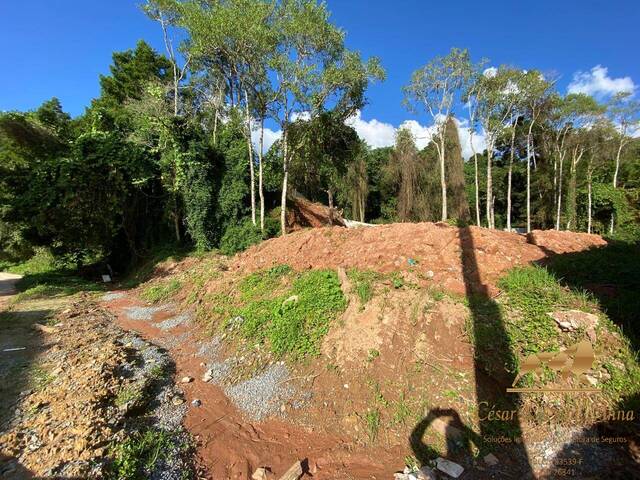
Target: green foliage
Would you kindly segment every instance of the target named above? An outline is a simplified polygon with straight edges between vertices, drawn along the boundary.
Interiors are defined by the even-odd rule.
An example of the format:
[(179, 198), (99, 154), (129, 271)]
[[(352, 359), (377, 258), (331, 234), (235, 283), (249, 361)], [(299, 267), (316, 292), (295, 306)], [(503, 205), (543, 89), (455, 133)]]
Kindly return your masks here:
[(295, 273), (287, 266), (280, 266), (254, 273), (243, 279), (239, 285), (239, 307), (228, 304), (218, 314), (230, 318), (242, 317), (240, 332), (245, 338), (261, 341), (268, 340), (271, 350), (278, 355), (288, 354), (295, 358), (318, 354), (320, 344), (330, 325), (345, 308), (346, 304), (336, 272), (327, 270), (313, 270), (302, 273)]
[(355, 292), (359, 297), (362, 308), (373, 296), (373, 283), (380, 278), (379, 274), (373, 271), (363, 271), (355, 269), (351, 269), (347, 273), (350, 280), (353, 284)]
[(166, 300), (179, 291), (181, 287), (181, 283), (177, 279), (173, 279), (165, 283), (155, 284), (143, 290), (140, 295), (143, 300), (154, 303)]
[(160, 430), (147, 430), (143, 432), (137, 432), (129, 436), (121, 443), (110, 446), (110, 451), (113, 461), (107, 474), (107, 478), (111, 480), (142, 480), (147, 479), (157, 466), (164, 460), (174, 447), (174, 440), (171, 434)]
[(259, 226), (255, 226), (250, 219), (246, 219), (240, 224), (232, 224), (228, 225), (220, 242), (220, 251), (227, 255), (232, 255), (246, 249), (250, 246), (258, 243), (263, 240), (263, 236), (260, 230)]
[(584, 297), (562, 287), (554, 276), (543, 267), (534, 266), (515, 268), (499, 281), (499, 285), (507, 294), (510, 306), (516, 310), (517, 314), (513, 320), (507, 322), (507, 330), (512, 351), (523, 354), (557, 350), (561, 345), (561, 338), (558, 334), (556, 322), (547, 314), (560, 308), (583, 308), (587, 306)]

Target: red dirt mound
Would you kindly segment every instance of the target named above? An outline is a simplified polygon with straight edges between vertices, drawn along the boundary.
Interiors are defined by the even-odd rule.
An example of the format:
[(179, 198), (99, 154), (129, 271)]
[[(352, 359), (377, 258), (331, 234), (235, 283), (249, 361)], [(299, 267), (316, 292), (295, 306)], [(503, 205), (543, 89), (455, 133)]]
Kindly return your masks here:
[(332, 216), (329, 207), (319, 203), (312, 202), (299, 196), (289, 200), (287, 211), (287, 227), (289, 231), (296, 231), (308, 227), (318, 228), (330, 225), (345, 227), (344, 222), (339, 212), (334, 207)]
[(386, 273), (399, 270), (405, 270), (413, 273), (415, 281), (422, 286), (436, 285), (455, 293), (464, 294), (467, 290), (478, 291), (486, 287), (491, 295), (497, 293), (495, 284), (505, 271), (517, 265), (526, 265), (544, 258), (554, 253), (566, 253), (606, 245), (601, 236), (568, 232), (546, 231), (535, 231), (528, 236), (535, 244), (528, 242), (527, 237), (519, 234), (476, 227), (455, 227), (442, 223), (400, 223), (364, 229), (326, 228), (298, 231), (283, 237), (271, 239), (251, 248), (234, 258), (231, 264), (232, 269), (249, 272), (279, 264), (288, 264), (296, 269), (325, 268), (355, 268)]

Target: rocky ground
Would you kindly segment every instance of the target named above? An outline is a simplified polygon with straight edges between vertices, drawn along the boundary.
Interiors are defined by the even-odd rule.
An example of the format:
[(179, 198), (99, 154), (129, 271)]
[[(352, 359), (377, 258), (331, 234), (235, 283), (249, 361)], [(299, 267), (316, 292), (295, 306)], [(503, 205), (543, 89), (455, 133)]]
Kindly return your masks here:
[(173, 363), (165, 351), (119, 328), (113, 321), (113, 316), (87, 297), (79, 297), (71, 303), (58, 301), (50, 303), (47, 310), (32, 310), (43, 302), (24, 302), (3, 313), (2, 346), (11, 343), (24, 350), (3, 350), (0, 362), (3, 415), (0, 431), (0, 477), (5, 478), (59, 477), (92, 478), (109, 477), (114, 459), (113, 447), (149, 427), (171, 434), (179, 445), (164, 458), (160, 472), (149, 471), (150, 478), (179, 479), (189, 468), (181, 450), (186, 437), (181, 425), (186, 408), (180, 392), (174, 386), (172, 379)]

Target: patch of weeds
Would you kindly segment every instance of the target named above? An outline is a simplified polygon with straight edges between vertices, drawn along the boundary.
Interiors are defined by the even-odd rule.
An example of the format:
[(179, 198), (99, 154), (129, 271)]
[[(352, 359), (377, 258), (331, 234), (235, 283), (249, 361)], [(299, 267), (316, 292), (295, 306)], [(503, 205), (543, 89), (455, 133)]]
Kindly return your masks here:
[(364, 416), (364, 420), (366, 428), (370, 440), (373, 444), (378, 436), (381, 420), (380, 410), (374, 409), (366, 412)]
[(391, 275), (391, 280), (392, 284), (395, 289), (399, 289), (403, 287), (405, 284), (405, 282), (401, 275), (397, 272), (394, 272), (392, 276)]
[(144, 289), (140, 295), (143, 300), (153, 303), (157, 303), (169, 298), (177, 292), (181, 288), (181, 284), (177, 279), (173, 279), (168, 282), (153, 285)]
[(339, 374), (340, 372), (338, 365), (330, 363), (329, 362), (326, 366), (327, 371)]
[(142, 397), (142, 391), (139, 386), (133, 385), (127, 385), (120, 389), (114, 401), (115, 406), (120, 407), (130, 403), (135, 403), (139, 401)]
[(174, 441), (170, 433), (158, 430), (148, 430), (142, 433), (138, 432), (131, 435), (121, 443), (112, 445), (110, 449), (110, 455), (113, 459), (106, 477), (111, 480), (141, 480), (149, 478), (154, 469), (164, 461), (174, 446)]
[(458, 392), (454, 390), (447, 390), (443, 391), (443, 397), (449, 398), (453, 400), (457, 400), (459, 397), (460, 396)]
[(374, 360), (380, 356), (380, 354), (379, 350), (375, 349), (370, 349), (368, 353), (367, 361), (369, 362), (373, 362)]
[(404, 392), (401, 392), (399, 399), (394, 403), (393, 422), (398, 425), (405, 425), (407, 419), (412, 416), (412, 411), (405, 397)]
[(32, 367), (29, 372), (29, 381), (31, 386), (36, 390), (42, 390), (54, 380), (56, 377), (41, 366), (36, 365)]
[(360, 301), (361, 309), (372, 299), (374, 291), (373, 290), (373, 283), (381, 277), (377, 272), (371, 271), (363, 271), (356, 269), (350, 269), (347, 274), (354, 287), (354, 290)]
[(268, 329), (268, 337), (273, 351), (277, 354), (291, 353), (295, 356), (315, 355), (319, 353), (319, 344), (328, 331), (330, 324), (346, 308), (346, 301), (342, 292), (339, 280), (334, 270), (312, 270), (301, 274), (294, 279), (290, 293), (298, 298), (294, 302), (282, 302)]
[(74, 275), (72, 272), (64, 270), (56, 270), (43, 273), (29, 274), (25, 276), (16, 283), (16, 287), (19, 292), (12, 301), (16, 303), (27, 300), (71, 295), (81, 291), (99, 291), (104, 290), (104, 286)]
[(415, 471), (419, 469), (420, 466), (418, 461), (415, 456), (411, 455), (407, 455), (404, 459), (405, 464), (411, 471)]

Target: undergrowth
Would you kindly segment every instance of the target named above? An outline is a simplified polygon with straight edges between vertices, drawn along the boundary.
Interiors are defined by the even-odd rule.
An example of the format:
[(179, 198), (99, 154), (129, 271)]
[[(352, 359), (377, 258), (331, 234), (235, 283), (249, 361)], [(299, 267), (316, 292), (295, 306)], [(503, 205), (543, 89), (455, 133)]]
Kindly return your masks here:
[(149, 478), (154, 470), (166, 459), (170, 451), (175, 448), (175, 437), (167, 431), (149, 429), (143, 432), (136, 432), (128, 437), (122, 443), (111, 445), (110, 452), (113, 460), (107, 472), (106, 478), (110, 480), (143, 480)]
[(254, 341), (267, 342), (272, 352), (279, 356), (288, 354), (295, 358), (318, 354), (321, 341), (327, 332), (331, 323), (345, 308), (346, 304), (336, 272), (329, 270), (314, 270), (298, 273), (294, 272), (287, 265), (282, 265), (251, 274), (240, 281), (236, 298), (221, 293), (211, 297), (214, 319), (223, 320), (223, 326), (228, 327), (238, 326), (238, 332), (241, 337)]
[(155, 284), (146, 288), (141, 292), (140, 297), (144, 300), (152, 303), (156, 303), (168, 299), (178, 291), (181, 287), (180, 281), (173, 279), (168, 282)]

